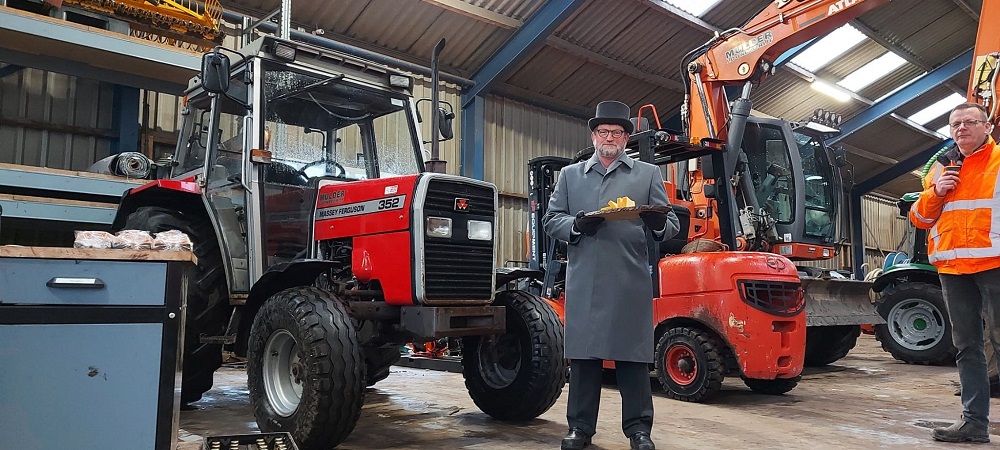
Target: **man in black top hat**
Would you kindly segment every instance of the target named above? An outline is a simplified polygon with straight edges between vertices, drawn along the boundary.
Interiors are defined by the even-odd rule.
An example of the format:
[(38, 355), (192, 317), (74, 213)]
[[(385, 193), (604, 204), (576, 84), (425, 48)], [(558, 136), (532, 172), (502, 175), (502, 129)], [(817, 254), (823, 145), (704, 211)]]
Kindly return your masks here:
[(548, 236), (569, 242), (566, 284), (565, 333), (565, 357), (570, 360), (570, 386), (567, 415), (569, 430), (560, 447), (564, 450), (580, 450), (589, 445), (596, 430), (604, 359), (614, 361), (623, 406), (622, 427), (634, 450), (655, 450), (651, 434), (653, 410), (649, 371), (654, 352), (653, 331), (652, 283), (648, 239), (660, 240), (673, 237), (679, 230), (679, 220), (673, 212), (645, 211), (636, 219), (606, 221), (602, 218), (585, 216), (585, 212), (598, 210), (612, 200), (627, 196), (638, 205), (669, 205), (661, 172), (656, 166), (632, 159), (623, 152), (633, 128), (628, 105), (606, 100), (597, 106), (596, 116), (588, 121), (595, 150), (591, 159), (562, 168), (542, 224)]

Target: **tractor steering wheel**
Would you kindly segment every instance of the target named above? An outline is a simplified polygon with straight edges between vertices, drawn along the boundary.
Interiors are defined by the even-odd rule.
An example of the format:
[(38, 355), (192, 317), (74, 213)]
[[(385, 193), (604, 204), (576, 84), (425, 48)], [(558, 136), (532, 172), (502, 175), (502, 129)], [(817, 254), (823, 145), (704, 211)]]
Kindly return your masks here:
[(312, 178), (306, 172), (309, 168), (320, 165), (324, 165), (324, 175), (331, 175), (335, 177), (342, 178), (346, 177), (346, 169), (340, 164), (334, 161), (327, 159), (316, 160), (303, 166), (299, 171), (304, 176), (307, 178)]

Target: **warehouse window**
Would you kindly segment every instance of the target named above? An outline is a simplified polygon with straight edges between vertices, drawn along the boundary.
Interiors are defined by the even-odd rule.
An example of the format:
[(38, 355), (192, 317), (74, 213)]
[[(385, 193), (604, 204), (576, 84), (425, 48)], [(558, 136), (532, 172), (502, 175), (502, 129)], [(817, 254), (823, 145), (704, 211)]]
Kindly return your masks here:
[(841, 27), (831, 32), (811, 45), (790, 61), (808, 71), (813, 72), (825, 66), (839, 56), (867, 39), (865, 35), (849, 24)]
[(948, 112), (957, 105), (966, 101), (965, 97), (953, 92), (952, 94), (922, 109), (916, 113), (908, 117), (907, 119), (920, 125), (925, 125), (935, 119), (939, 118)]
[(840, 86), (855, 92), (857, 92), (903, 65), (906, 61), (894, 53), (888, 52), (883, 55), (871, 61), (853, 72), (837, 83)]
[(667, 0), (668, 3), (689, 13), (695, 16), (701, 16), (711, 8), (720, 2), (720, 0)]

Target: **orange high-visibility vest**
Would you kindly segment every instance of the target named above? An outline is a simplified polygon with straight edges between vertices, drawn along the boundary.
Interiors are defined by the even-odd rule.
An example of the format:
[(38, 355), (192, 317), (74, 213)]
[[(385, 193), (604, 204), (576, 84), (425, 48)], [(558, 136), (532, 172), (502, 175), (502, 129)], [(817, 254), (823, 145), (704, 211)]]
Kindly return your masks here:
[(929, 230), (927, 251), (930, 262), (943, 274), (971, 274), (1000, 267), (1000, 180), (1000, 149), (992, 138), (988, 138), (986, 143), (965, 159), (959, 173), (960, 181), (956, 188), (943, 197), (938, 197), (934, 191), (936, 181), (944, 171), (944, 165), (937, 160), (923, 180), (924, 191), (910, 209), (909, 218), (916, 227)]

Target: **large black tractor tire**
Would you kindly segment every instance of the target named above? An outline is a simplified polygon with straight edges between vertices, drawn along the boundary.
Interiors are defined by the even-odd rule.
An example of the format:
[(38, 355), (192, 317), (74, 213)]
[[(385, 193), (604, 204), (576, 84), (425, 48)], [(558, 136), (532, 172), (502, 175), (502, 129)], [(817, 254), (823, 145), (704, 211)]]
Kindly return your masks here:
[(744, 383), (754, 392), (769, 395), (781, 395), (790, 391), (796, 387), (802, 376), (797, 376), (792, 378), (767, 380), (763, 379), (754, 379), (743, 377)]
[(390, 372), (390, 367), (401, 359), (401, 355), (398, 346), (388, 348), (364, 348), (366, 369), (366, 386), (372, 386), (378, 382), (388, 377)]
[(555, 311), (541, 297), (522, 291), (509, 290), (496, 293), (494, 305), (506, 307), (506, 333), (499, 335), (463, 337), (462, 350), (463, 373), (466, 386), (474, 403), (485, 413), (499, 420), (522, 421), (534, 419), (548, 410), (558, 399), (567, 380), (568, 368), (564, 355), (564, 329)]
[(895, 359), (911, 364), (930, 365), (955, 365), (956, 350), (952, 341), (952, 330), (941, 288), (935, 284), (916, 282), (906, 282), (893, 287), (890, 291), (883, 293), (876, 302), (876, 310), (888, 322), (883, 325), (874, 325), (874, 331), (884, 350), (891, 354)]
[(255, 317), (250, 333), (247, 365), (250, 400), (260, 430), (264, 432), (288, 431), (301, 449), (332, 448), (348, 437), (359, 419), (364, 400), (365, 376), (365, 361), (346, 307), (330, 293), (313, 287), (298, 287), (284, 290), (268, 298)]
[(185, 403), (197, 401), (213, 386), (213, 374), (222, 364), (222, 344), (204, 344), (200, 342), (201, 336), (220, 336), (224, 334), (232, 308), (229, 304), (225, 273), (220, 250), (211, 223), (204, 217), (159, 207), (141, 207), (127, 217), (124, 229), (136, 229), (156, 233), (171, 230), (179, 230), (188, 235), (193, 244), (193, 251), (199, 262), (188, 275), (183, 289), (187, 292), (187, 305), (185, 325), (181, 400)]
[(806, 348), (804, 362), (806, 366), (814, 367), (828, 365), (846, 356), (855, 346), (862, 330), (859, 325), (839, 325), (835, 326), (825, 326), (807, 327)]
[(669, 397), (686, 402), (701, 402), (709, 400), (720, 391), (726, 371), (723, 354), (717, 339), (700, 329), (685, 327), (677, 327), (668, 330), (660, 337), (655, 350), (655, 367), (659, 381)]

